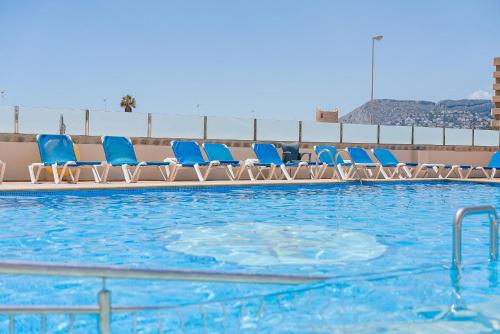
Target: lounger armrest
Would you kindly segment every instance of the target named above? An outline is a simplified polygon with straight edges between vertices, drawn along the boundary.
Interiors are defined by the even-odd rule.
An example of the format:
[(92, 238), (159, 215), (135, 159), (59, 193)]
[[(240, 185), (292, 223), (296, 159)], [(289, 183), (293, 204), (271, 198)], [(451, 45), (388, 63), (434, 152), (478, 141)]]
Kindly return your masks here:
[(259, 163), (259, 159), (246, 159), (244, 162), (245, 165), (248, 166), (254, 166), (254, 165)]
[(168, 162), (172, 164), (177, 164), (178, 162), (179, 161), (175, 158), (167, 158), (163, 160), (165, 161), (163, 162)]

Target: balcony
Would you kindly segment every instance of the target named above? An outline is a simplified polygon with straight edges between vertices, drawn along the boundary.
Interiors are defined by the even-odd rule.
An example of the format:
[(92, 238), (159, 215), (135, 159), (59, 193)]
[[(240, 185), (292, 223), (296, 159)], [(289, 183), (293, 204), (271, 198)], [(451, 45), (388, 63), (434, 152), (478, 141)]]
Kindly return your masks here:
[(495, 59), (494, 57), (493, 65), (496, 66), (500, 66), (500, 57), (496, 57)]
[(493, 85), (493, 90), (497, 91), (497, 95), (500, 95), (500, 83), (497, 83)]
[(496, 96), (493, 96), (492, 98), (492, 102), (495, 103), (500, 103), (500, 95)]
[(500, 71), (496, 71), (494, 72), (493, 73), (493, 78), (500, 78)]
[(500, 115), (500, 108), (495, 108), (491, 109), (491, 115), (494, 116)]
[(491, 120), (490, 122), (490, 126), (493, 128), (499, 129), (500, 127), (500, 120)]

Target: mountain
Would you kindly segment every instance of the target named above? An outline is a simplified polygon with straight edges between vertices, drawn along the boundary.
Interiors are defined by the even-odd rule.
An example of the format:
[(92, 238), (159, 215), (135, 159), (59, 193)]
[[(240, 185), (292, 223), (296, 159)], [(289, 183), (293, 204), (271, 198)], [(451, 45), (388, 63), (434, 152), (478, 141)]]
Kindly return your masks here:
[(489, 128), (489, 123), (492, 118), (490, 114), (493, 105), (490, 100), (472, 100), (468, 99), (458, 100), (445, 100), (437, 102), (408, 100), (379, 99), (366, 103), (340, 118), (340, 122), (347, 123), (366, 123), (390, 125), (411, 125), (431, 127), (474, 128)]

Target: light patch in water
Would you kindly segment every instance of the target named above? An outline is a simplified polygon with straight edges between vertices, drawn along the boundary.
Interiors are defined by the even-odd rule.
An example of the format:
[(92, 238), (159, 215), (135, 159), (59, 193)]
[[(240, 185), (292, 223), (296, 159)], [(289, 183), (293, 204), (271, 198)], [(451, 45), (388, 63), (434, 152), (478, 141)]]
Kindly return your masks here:
[(320, 225), (286, 226), (268, 223), (245, 223), (241, 222), (193, 228), (187, 227), (169, 231), (166, 236), (168, 239), (177, 238), (165, 247), (169, 250), (197, 256), (210, 256), (220, 261), (236, 263), (251, 266), (293, 265), (331, 265), (370, 260), (384, 254), (386, 246), (377, 242), (376, 237), (358, 232), (335, 229)]

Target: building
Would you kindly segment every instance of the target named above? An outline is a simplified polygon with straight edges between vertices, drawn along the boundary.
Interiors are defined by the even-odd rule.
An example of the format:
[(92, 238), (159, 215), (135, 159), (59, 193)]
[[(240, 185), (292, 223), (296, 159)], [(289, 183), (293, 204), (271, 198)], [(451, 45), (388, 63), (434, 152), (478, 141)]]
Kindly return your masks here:
[(493, 128), (500, 129), (500, 57), (496, 57), (498, 58), (494, 58), (494, 62), (493, 62), (495, 69), (493, 73), (493, 77), (495, 80), (493, 87), (494, 93), (492, 100), (494, 106), (490, 114), (495, 118), (491, 121), (491, 127)]
[(318, 122), (337, 123), (338, 123), (338, 115), (339, 113), (337, 108), (331, 111), (322, 110), (318, 108), (317, 110), (316, 108), (316, 121)]

